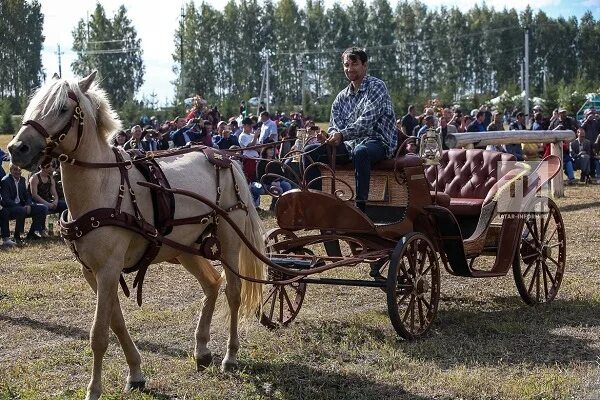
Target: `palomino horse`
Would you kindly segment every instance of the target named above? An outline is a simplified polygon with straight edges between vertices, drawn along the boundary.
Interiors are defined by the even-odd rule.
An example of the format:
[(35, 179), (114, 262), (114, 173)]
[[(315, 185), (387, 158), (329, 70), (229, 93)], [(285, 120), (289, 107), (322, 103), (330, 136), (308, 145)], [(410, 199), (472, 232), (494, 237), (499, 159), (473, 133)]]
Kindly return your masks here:
[[(23, 126), (8, 146), (13, 163), (30, 170), (38, 165), (42, 156), (60, 154), (62, 178), (71, 221), (93, 210), (114, 208), (117, 197), (122, 197), (121, 211), (137, 216), (136, 205), (142, 217), (151, 227), (154, 221), (150, 189), (137, 184), (146, 180), (136, 168), (127, 168), (125, 172), (131, 185), (131, 194), (123, 189), (121, 168), (114, 167), (94, 168), (88, 165), (115, 163), (120, 155), (126, 162), (130, 158), (124, 151), (115, 152), (109, 145), (109, 138), (120, 128), (120, 122), (111, 107), (104, 92), (94, 81), (96, 72), (78, 82), (53, 79), (36, 92), (25, 113)], [(119, 226), (101, 226), (71, 242), (82, 264), (84, 277), (97, 295), (95, 315), (90, 335), (93, 358), (93, 371), (87, 391), (87, 399), (100, 398), (102, 361), (108, 345), (109, 325), (117, 336), (124, 352), (129, 369), (125, 389), (143, 388), (145, 381), (141, 368), (141, 357), (127, 330), (118, 298), (119, 281), (123, 269), (132, 267), (143, 257), (149, 242), (139, 234)], [(238, 338), (238, 316), (254, 315), (261, 302), (262, 285), (239, 279), (238, 274), (259, 280), (264, 278), (264, 266), (242, 242), (228, 223), (221, 222), (213, 232), (221, 247), (221, 260), (233, 270), (225, 268), (226, 294), (230, 312), (229, 335), (226, 354), (222, 362), (222, 370), (237, 366)], [(252, 202), (247, 185), (235, 182), (246, 182), (242, 170), (233, 162), (233, 173), (223, 171), (217, 179), (218, 170), (202, 152), (194, 151), (156, 159), (171, 187), (198, 193), (210, 199), (220, 198), (223, 207)], [(199, 281), (205, 295), (195, 335), (195, 358), (199, 370), (213, 361), (208, 347), (210, 326), (222, 277), (206, 258), (164, 244), (151, 262), (155, 263), (176, 259)], [(230, 207), (229, 218), (259, 252), (264, 249), (260, 219), (254, 207)], [(174, 226), (167, 238), (182, 245), (198, 249), (197, 241), (209, 224), (206, 217), (202, 221)], [(210, 207), (188, 196), (176, 194), (174, 218), (193, 220), (193, 216), (210, 214)], [(88, 162), (86, 167), (72, 160)]]

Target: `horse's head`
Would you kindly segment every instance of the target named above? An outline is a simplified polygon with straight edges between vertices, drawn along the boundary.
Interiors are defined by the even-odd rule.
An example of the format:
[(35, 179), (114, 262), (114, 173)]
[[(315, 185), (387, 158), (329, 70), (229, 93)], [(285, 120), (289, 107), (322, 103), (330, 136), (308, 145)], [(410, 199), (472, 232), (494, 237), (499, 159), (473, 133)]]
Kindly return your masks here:
[(100, 119), (115, 119), (103, 127), (111, 130), (115, 129), (119, 124), (107, 100), (104, 91), (92, 84), (96, 76), (96, 70), (88, 76), (79, 81), (68, 81), (59, 79), (56, 75), (45, 85), (40, 88), (33, 96), (24, 115), (23, 125), (17, 134), (9, 144), (8, 149), (11, 156), (11, 162), (25, 169), (34, 169), (44, 157), (56, 157), (62, 154), (68, 155), (77, 150), (84, 136), (84, 125), (86, 133), (90, 126), (100, 125)]

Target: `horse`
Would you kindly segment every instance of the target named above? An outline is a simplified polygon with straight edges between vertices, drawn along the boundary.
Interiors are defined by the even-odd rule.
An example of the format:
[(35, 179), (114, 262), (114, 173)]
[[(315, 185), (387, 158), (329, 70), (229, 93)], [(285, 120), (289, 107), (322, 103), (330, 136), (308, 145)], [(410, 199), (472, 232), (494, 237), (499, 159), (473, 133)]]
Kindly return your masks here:
[[(12, 163), (31, 171), (37, 167), (45, 156), (57, 156), (60, 161), (65, 198), (68, 206), (68, 220), (75, 221), (93, 210), (113, 208), (117, 197), (123, 214), (139, 215), (151, 227), (154, 222), (151, 188), (142, 185), (146, 178), (134, 166), (130, 155), (109, 145), (110, 139), (122, 126), (108, 100), (106, 93), (95, 80), (96, 70), (81, 80), (63, 80), (56, 76), (35, 92), (24, 114), (24, 124), (8, 146)], [(165, 238), (189, 248), (199, 249), (197, 240), (212, 222), (213, 234), (221, 246), (220, 259), (226, 267), (221, 275), (206, 257), (163, 244), (149, 263), (168, 261), (178, 262), (200, 282), (204, 297), (195, 334), (194, 355), (197, 369), (201, 370), (212, 363), (212, 355), (207, 346), (210, 339), (210, 326), (221, 282), (226, 281), (225, 292), (229, 308), (229, 333), (226, 353), (221, 365), (223, 372), (237, 367), (237, 355), (239, 348), (238, 321), (241, 316), (254, 316), (261, 303), (265, 266), (235, 232), (234, 227), (260, 252), (264, 252), (261, 221), (253, 205), (248, 185), (240, 184), (246, 180), (240, 167), (233, 161), (232, 173), (220, 173), (203, 152), (191, 151), (155, 159), (170, 186), (220, 200), (224, 207), (241, 202), (249, 207), (230, 207), (229, 223), (217, 223), (214, 218), (190, 218), (196, 215), (211, 215), (211, 208), (189, 196), (174, 193), (175, 204), (174, 219), (193, 220), (190, 224), (174, 226)], [(99, 224), (91, 218), (93, 229), (84, 235), (78, 235), (71, 245), (82, 266), (83, 276), (96, 294), (96, 307), (89, 340), (93, 351), (93, 368), (85, 399), (98, 399), (102, 392), (101, 375), (103, 358), (108, 345), (109, 326), (120, 341), (129, 369), (124, 390), (145, 389), (145, 378), (141, 368), (141, 356), (127, 330), (118, 296), (118, 289), (123, 270), (134, 266), (144, 255), (149, 242), (146, 237), (125, 227)], [(122, 165), (130, 162), (124, 173), (130, 186), (129, 193), (123, 187)], [(248, 281), (239, 276), (254, 278)], [(102, 164), (105, 168), (93, 168)]]

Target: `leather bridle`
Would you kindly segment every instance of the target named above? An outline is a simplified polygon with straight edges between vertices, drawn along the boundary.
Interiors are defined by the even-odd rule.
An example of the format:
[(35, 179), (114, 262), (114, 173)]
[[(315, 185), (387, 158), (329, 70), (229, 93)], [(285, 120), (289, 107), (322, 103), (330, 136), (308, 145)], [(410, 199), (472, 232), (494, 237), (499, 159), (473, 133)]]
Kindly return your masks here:
[(42, 164), (48, 163), (53, 158), (60, 155), (54, 153), (55, 148), (64, 140), (76, 121), (78, 125), (77, 139), (75, 147), (72, 152), (75, 152), (79, 146), (83, 132), (84, 118), (84, 114), (79, 104), (79, 101), (76, 95), (73, 91), (68, 91), (68, 97), (76, 102), (72, 117), (67, 122), (64, 127), (51, 136), (42, 125), (34, 120), (28, 120), (23, 123), (23, 126), (30, 126), (45, 139), (49, 139), (44, 150), (44, 159), (42, 160)]

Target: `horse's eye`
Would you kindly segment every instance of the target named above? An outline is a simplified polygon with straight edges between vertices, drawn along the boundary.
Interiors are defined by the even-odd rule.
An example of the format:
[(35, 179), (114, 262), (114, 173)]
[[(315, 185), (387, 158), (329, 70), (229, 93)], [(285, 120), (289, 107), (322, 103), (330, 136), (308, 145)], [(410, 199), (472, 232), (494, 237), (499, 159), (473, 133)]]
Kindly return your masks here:
[(63, 114), (67, 112), (68, 110), (68, 108), (67, 107), (63, 107), (60, 111), (60, 114)]

